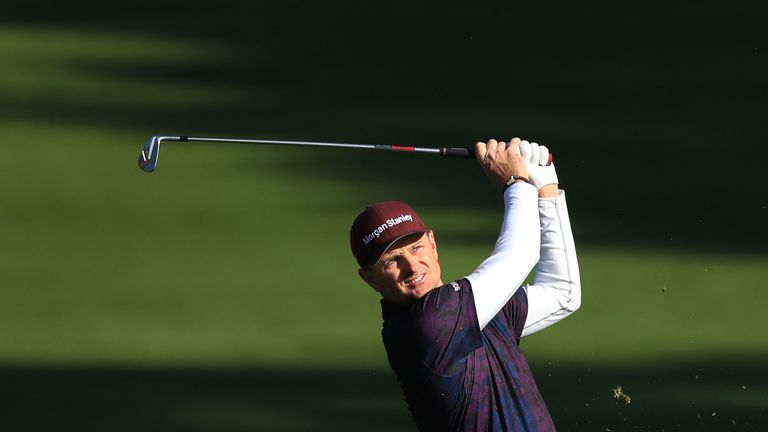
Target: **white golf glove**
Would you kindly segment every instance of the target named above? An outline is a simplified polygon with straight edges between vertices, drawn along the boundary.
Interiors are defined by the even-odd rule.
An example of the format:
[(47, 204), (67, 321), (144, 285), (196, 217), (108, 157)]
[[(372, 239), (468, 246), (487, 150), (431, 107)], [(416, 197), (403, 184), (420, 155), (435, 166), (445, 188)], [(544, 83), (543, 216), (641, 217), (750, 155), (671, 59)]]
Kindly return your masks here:
[(523, 140), (520, 144), (520, 150), (523, 158), (527, 165), (531, 182), (539, 189), (547, 185), (559, 183), (554, 164), (551, 161), (551, 156), (547, 147), (533, 142), (533, 143)]

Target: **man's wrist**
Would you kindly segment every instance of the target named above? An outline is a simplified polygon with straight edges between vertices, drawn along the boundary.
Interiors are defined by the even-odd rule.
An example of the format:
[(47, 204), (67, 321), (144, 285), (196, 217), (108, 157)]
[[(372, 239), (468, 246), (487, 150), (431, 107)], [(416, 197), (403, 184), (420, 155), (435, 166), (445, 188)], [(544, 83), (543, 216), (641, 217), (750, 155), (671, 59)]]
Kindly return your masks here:
[(528, 177), (523, 176), (513, 175), (508, 180), (505, 185), (504, 190), (505, 190), (511, 186), (516, 183), (527, 183), (533, 185), (533, 184)]
[(559, 194), (559, 186), (556, 182), (552, 184), (548, 184), (544, 186), (539, 189), (539, 198), (556, 198)]

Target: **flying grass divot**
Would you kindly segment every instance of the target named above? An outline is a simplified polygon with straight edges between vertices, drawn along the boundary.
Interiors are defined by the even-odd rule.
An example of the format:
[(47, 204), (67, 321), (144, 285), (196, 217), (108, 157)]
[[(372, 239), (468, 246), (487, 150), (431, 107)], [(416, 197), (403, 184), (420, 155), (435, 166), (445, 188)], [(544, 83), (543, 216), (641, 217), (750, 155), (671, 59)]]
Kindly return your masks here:
[(629, 404), (631, 403), (631, 399), (629, 395), (628, 395), (623, 391), (622, 386), (618, 386), (612, 390), (614, 394), (613, 397), (618, 400), (622, 400), (626, 403), (624, 404)]

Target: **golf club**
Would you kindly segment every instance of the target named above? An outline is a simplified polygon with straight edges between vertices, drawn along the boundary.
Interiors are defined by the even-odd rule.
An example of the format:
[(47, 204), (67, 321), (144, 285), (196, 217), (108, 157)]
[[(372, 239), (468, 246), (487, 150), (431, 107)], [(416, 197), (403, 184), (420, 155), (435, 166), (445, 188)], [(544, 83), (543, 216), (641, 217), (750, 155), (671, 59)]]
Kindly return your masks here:
[(146, 172), (153, 172), (156, 168), (159, 156), (160, 142), (165, 141), (180, 141), (203, 142), (262, 144), (319, 147), (365, 149), (376, 150), (427, 153), (443, 156), (467, 158), (475, 158), (474, 149), (464, 148), (436, 148), (378, 144), (364, 144), (294, 141), (259, 140), (255, 139), (223, 138), (176, 136), (151, 136), (144, 145), (138, 160), (139, 167)]

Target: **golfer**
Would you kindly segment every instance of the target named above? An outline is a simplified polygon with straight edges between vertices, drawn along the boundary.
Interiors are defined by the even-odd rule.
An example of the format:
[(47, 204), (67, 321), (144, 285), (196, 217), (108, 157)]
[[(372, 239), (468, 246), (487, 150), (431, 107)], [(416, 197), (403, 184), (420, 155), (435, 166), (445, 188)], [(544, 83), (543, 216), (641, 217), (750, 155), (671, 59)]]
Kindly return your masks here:
[[(564, 193), (558, 186), (557, 176), (547, 147), (515, 138), (508, 143), (492, 140), (475, 144), (477, 159), (490, 182), (503, 190), (504, 212), (500, 233), (492, 254), (467, 277), (445, 284), (442, 280), (435, 235), (408, 204), (392, 201), (370, 205), (355, 219), (350, 232), (351, 249), (359, 265), (359, 276), (382, 297), (383, 330), (382, 336), (390, 365), (401, 385), (408, 406), (420, 431), (550, 431), (556, 429), (519, 345), (521, 339), (554, 324), (577, 310), (580, 304), (579, 272)], [(533, 268), (536, 274), (531, 285), (522, 285)]]

